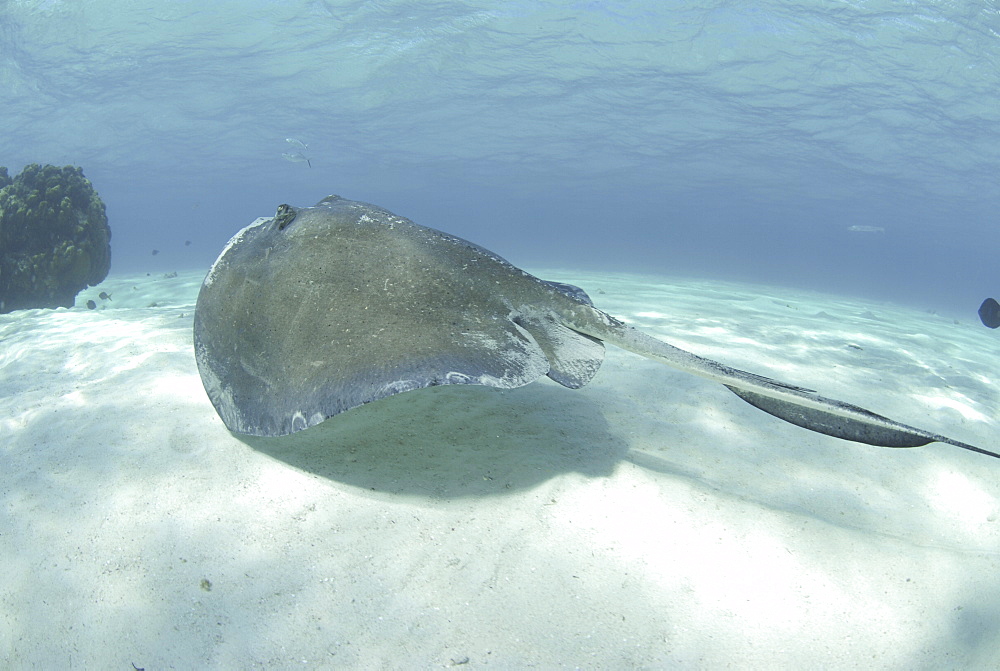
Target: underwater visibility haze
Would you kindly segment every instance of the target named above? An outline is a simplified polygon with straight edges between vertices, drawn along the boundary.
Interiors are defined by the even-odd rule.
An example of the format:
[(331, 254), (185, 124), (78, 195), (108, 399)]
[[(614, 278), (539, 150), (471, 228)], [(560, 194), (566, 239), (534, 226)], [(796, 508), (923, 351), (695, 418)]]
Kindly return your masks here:
[[(16, 217), (0, 216), (0, 247), (45, 193), (65, 240), (53, 254), (28, 248), (35, 265), (69, 268), (63, 294), (44, 284), (48, 307), (0, 301), (0, 666), (71, 668), (1000, 668), (1000, 484), (998, 462), (1000, 260), (1000, 5), (996, 0), (646, 1), (331, 0), (0, 0), (0, 167), (0, 204), (17, 202)], [(0, 249), (0, 291), (13, 282), (6, 249)], [(37, 289), (33, 266), (20, 264), (16, 278)], [(75, 199), (60, 185), (59, 175), (76, 181)]]
[(29, 162), (81, 165), (108, 205), (118, 271), (207, 267), (232, 233), (285, 202), (304, 206), (332, 193), (381, 205), (418, 222), (472, 239), (518, 263), (614, 269), (767, 282), (897, 300), (972, 316), (981, 300), (995, 291), (1000, 148), (994, 137), (1000, 115), (999, 16), (995, 2), (570, 2), (240, 1), (147, 3), (106, 0), (10, 0), (0, 7), (0, 84), (4, 93), (2, 161), (13, 173)]

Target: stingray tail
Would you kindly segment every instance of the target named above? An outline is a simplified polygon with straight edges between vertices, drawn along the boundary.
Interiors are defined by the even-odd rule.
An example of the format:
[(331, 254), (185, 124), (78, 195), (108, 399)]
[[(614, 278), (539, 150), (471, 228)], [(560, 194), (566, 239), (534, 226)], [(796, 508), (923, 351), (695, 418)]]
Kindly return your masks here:
[(746, 402), (782, 420), (819, 433), (855, 442), (884, 447), (917, 447), (933, 442), (942, 442), (1000, 459), (1000, 454), (900, 423), (858, 406), (821, 396), (814, 391), (730, 367), (715, 361), (703, 358), (642, 333), (595, 309), (598, 317), (597, 324), (590, 320), (581, 331), (633, 352), (676, 368), (721, 383)]
[(933, 442), (942, 442), (993, 457), (1000, 458), (999, 454), (939, 435), (905, 425), (857, 406), (815, 395), (814, 398), (854, 414), (858, 419), (833, 412), (805, 406), (735, 387), (727, 384), (727, 388), (746, 402), (774, 416), (801, 427), (824, 434), (860, 443), (886, 447), (917, 447)]

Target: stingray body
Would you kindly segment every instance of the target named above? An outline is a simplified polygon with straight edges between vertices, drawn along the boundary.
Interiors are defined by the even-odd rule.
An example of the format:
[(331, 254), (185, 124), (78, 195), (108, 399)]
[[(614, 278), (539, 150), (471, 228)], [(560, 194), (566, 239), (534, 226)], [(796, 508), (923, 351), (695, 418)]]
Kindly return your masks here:
[(412, 222), (374, 205), (331, 196), (309, 209), (281, 205), (273, 218), (258, 220), (234, 236), (209, 272), (199, 293), (194, 326), (196, 360), (208, 395), (227, 427), (235, 433), (276, 437), (312, 426), (348, 409), (398, 393), (441, 384), (477, 384), (503, 388), (520, 387), (544, 375), (569, 388), (579, 388), (591, 380), (602, 364), (606, 342), (691, 373), (722, 383), (742, 399), (772, 415), (814, 431), (876, 446), (909, 447), (940, 441), (993, 456), (992, 452), (890, 420), (867, 410), (691, 354), (645, 334), (594, 307), (581, 288), (539, 279), (476, 244)]

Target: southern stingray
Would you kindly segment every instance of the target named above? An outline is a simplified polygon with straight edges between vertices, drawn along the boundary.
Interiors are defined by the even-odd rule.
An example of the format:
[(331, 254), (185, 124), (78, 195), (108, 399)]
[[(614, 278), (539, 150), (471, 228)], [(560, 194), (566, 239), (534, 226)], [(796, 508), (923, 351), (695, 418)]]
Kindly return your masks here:
[(232, 238), (205, 278), (198, 297), (194, 323), (195, 356), (206, 391), (229, 431), (242, 434), (277, 437), (310, 427), (351, 408), (406, 391), (444, 384), (477, 384), (507, 389), (522, 386), (544, 375), (571, 389), (587, 384), (601, 367), (606, 342), (690, 373), (720, 382), (743, 400), (780, 419), (817, 432), (857, 442), (890, 447), (912, 447), (938, 441), (996, 457), (995, 453), (894, 421), (854, 405), (822, 397), (814, 391), (738, 370), (664, 343), (597, 309), (579, 287), (538, 279), (478, 245), (434, 229), (421, 226), (377, 206), (330, 196), (311, 208), (279, 207), (274, 217), (255, 221)]

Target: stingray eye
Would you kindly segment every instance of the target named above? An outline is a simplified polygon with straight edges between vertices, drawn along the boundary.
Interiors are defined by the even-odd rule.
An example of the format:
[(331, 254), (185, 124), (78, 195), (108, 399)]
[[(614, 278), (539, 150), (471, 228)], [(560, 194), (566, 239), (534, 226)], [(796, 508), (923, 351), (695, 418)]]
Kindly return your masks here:
[(281, 204), (278, 207), (273, 221), (278, 230), (282, 230), (288, 226), (293, 221), (297, 215), (297, 209), (287, 204)]

